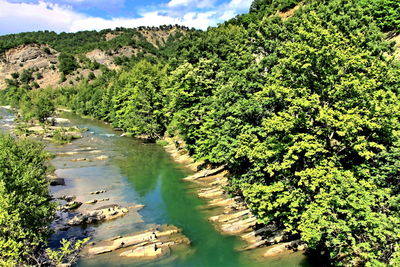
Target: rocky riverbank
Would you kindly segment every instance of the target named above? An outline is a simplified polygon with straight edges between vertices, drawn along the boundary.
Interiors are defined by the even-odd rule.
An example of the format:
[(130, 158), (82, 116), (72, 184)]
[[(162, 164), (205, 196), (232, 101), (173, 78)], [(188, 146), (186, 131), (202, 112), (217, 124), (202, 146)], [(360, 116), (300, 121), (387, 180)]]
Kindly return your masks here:
[(108, 253), (118, 250), (118, 255), (121, 257), (127, 257), (142, 260), (152, 260), (167, 257), (171, 255), (171, 248), (178, 246), (186, 246), (190, 245), (189, 239), (181, 233), (183, 231), (175, 226), (167, 225), (162, 225), (145, 231), (139, 232), (124, 236), (120, 236), (91, 245), (85, 252), (89, 256), (91, 256)]
[[(170, 258), (173, 248), (177, 247), (185, 249), (190, 245), (190, 240), (183, 234), (181, 229), (171, 225), (143, 226), (144, 220), (139, 212), (145, 205), (130, 203), (122, 204), (112, 192), (114, 187), (104, 184), (102, 188), (90, 187), (91, 191), (86, 186), (75, 182), (81, 179), (59, 175), (57, 171), (47, 177), (56, 194), (53, 199), (59, 204), (56, 218), (51, 226), (56, 236), (69, 236), (73, 238), (94, 238), (101, 224), (109, 224), (121, 227), (132, 217), (137, 223), (138, 229), (147, 228), (147, 230), (135, 232), (122, 236), (116, 236), (112, 238), (89, 243), (83, 252), (83, 256), (91, 258), (96, 257), (101, 254), (116, 252), (111, 256), (130, 259), (135, 263), (145, 261), (150, 261)], [(55, 159), (62, 159), (64, 167), (69, 166), (102, 166), (113, 159), (112, 153), (105, 155), (103, 150), (90, 146), (76, 146), (76, 142), (62, 146), (56, 145)], [(27, 128), (37, 136), (44, 134), (40, 125)], [(59, 193), (69, 194), (73, 192), (67, 190), (71, 187), (71, 183), (76, 190), (71, 195), (64, 195)], [(119, 224), (111, 223), (115, 220), (120, 220), (125, 223)], [(51, 130), (56, 126), (46, 128)], [(116, 204), (106, 204), (112, 201)]]
[(184, 142), (176, 139), (166, 138), (168, 145), (164, 146), (165, 150), (169, 153), (176, 162), (183, 164), (196, 173), (183, 179), (183, 180), (198, 184), (200, 188), (197, 193), (198, 197), (207, 200), (209, 209), (215, 208), (217, 214), (209, 218), (209, 221), (213, 223), (216, 229), (223, 234), (239, 236), (247, 244), (237, 250), (245, 251), (256, 249), (260, 250), (260, 254), (266, 257), (271, 257), (306, 249), (306, 245), (297, 240), (291, 240), (289, 236), (283, 231), (274, 225), (266, 225), (259, 223), (257, 219), (240, 196), (232, 197), (228, 195), (224, 188), (228, 185), (228, 179), (229, 173), (225, 170), (225, 166), (220, 166), (216, 168), (210, 168), (202, 162), (196, 162), (189, 155), (185, 148)]

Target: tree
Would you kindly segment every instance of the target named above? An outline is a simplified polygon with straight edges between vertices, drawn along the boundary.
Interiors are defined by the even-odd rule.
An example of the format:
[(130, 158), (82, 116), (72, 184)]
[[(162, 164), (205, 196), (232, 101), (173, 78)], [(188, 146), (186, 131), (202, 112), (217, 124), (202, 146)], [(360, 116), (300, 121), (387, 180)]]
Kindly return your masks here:
[(30, 91), (28, 96), (29, 98), (24, 101), (19, 102), (20, 108), (25, 119), (29, 120), (30, 119), (36, 119), (40, 122), (45, 122), (48, 117), (52, 116), (55, 110), (55, 107), (53, 102), (50, 98), (46, 92), (36, 91)]
[(166, 72), (166, 68), (160, 64), (154, 65), (150, 63), (146, 60), (142, 60), (136, 64), (134, 68), (128, 73), (121, 74), (120, 78), (125, 80), (125, 87), (119, 93), (115, 95), (113, 100), (116, 111), (115, 123), (122, 127), (127, 131), (137, 135), (147, 135), (149, 139), (154, 140), (162, 136), (165, 130), (164, 100), (164, 88), (163, 84), (165, 79)]
[(58, 58), (59, 62), (59, 63), (58, 67), (60, 72), (65, 75), (67, 75), (71, 73), (76, 70), (79, 66), (74, 56), (69, 54), (61, 53)]
[[(324, 25), (314, 11), (302, 16), (298, 24), (293, 25), (293, 37), (279, 46), (280, 57), (269, 75), (264, 89), (255, 95), (254, 100), (261, 104), (266, 112), (261, 124), (249, 129), (240, 135), (241, 144), (236, 156), (248, 169), (245, 174), (237, 178), (243, 181), (242, 190), (251, 206), (265, 223), (276, 222), (293, 235), (298, 235), (314, 249), (321, 248), (327, 250), (332, 261), (347, 265), (363, 265), (389, 262), (400, 233), (396, 199), (392, 192), (393, 185), (372, 174), (375, 170), (375, 162), (398, 143), (400, 108), (397, 92), (392, 89), (392, 82), (398, 83), (399, 69), (385, 60), (374, 57), (372, 53), (359, 45), (364, 43), (364, 34), (350, 40), (332, 24)], [(391, 155), (399, 160), (398, 155)]]
[(16, 140), (9, 136), (5, 135), (0, 135), (0, 265), (9, 266), (22, 264), (27, 261), (28, 254), (36, 251), (44, 244), (46, 244), (49, 231), (48, 226), (53, 217), (55, 205), (51, 203), (48, 191), (48, 183), (45, 178), (47, 168), (46, 165), (47, 154), (43, 152), (43, 146), (28, 140)]

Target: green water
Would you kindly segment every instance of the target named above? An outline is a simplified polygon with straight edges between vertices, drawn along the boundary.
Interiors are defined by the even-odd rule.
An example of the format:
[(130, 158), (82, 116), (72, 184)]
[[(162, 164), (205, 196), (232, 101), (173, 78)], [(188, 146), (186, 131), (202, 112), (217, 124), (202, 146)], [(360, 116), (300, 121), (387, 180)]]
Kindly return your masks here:
[[(221, 235), (207, 219), (218, 211), (207, 208), (205, 201), (197, 197), (196, 192), (198, 188), (195, 184), (181, 181), (190, 172), (174, 162), (161, 146), (154, 144), (146, 144), (128, 137), (119, 137), (120, 133), (114, 131), (107, 125), (94, 120), (84, 119), (71, 114), (63, 116), (69, 118), (72, 124), (89, 129), (83, 138), (65, 146), (49, 145), (48, 149), (54, 153), (73, 151), (89, 147), (102, 151), (97, 154), (83, 152), (79, 155), (59, 156), (52, 160), (52, 164), (56, 167), (58, 176), (66, 178), (66, 186), (52, 187), (52, 192), (55, 196), (66, 195), (76, 195), (78, 201), (86, 201), (94, 198), (87, 192), (103, 189), (108, 191), (99, 198), (107, 197), (111, 200), (91, 206), (83, 205), (80, 210), (95, 208), (102, 205), (114, 203), (126, 206), (143, 203), (146, 207), (138, 212), (129, 212), (127, 216), (87, 228), (79, 228), (70, 230), (54, 236), (51, 242), (56, 243), (60, 238), (77, 235), (83, 231), (91, 232), (94, 242), (120, 235), (128, 234), (147, 229), (151, 226), (157, 224), (171, 224), (182, 228), (184, 233), (192, 242), (190, 248), (173, 251), (173, 256), (165, 260), (154, 262), (138, 262), (132, 259), (123, 259), (116, 253), (106, 254), (93, 257), (82, 257), (77, 266), (211, 266), (255, 266), (278, 266), (283, 267), (310, 266), (306, 258), (300, 252), (276, 258), (263, 259), (257, 254), (266, 250), (247, 252), (239, 252), (235, 249), (245, 246), (237, 237)], [(106, 155), (110, 158), (104, 161), (80, 162), (72, 162), (71, 159), (82, 157), (92, 158), (99, 155)]]

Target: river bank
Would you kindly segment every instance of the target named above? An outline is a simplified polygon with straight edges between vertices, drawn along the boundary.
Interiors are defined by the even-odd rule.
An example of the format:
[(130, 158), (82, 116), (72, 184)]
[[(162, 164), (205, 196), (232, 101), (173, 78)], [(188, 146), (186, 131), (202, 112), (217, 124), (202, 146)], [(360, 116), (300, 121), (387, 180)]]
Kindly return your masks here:
[(216, 214), (208, 218), (219, 232), (225, 235), (232, 235), (240, 237), (247, 244), (237, 250), (241, 251), (256, 250), (263, 257), (274, 257), (289, 254), (300, 251), (306, 251), (307, 245), (298, 240), (291, 239), (285, 232), (274, 225), (265, 225), (258, 222), (256, 216), (254, 216), (242, 197), (238, 196), (231, 196), (226, 192), (225, 188), (229, 183), (228, 179), (229, 173), (223, 165), (216, 168), (212, 168), (201, 161), (196, 161), (191, 157), (186, 149), (183, 141), (176, 137), (174, 138), (165, 138), (164, 141), (168, 143), (164, 147), (174, 160), (196, 173), (182, 179), (185, 181), (192, 182), (201, 186), (197, 191), (197, 196), (207, 200), (209, 209), (216, 209)]
[[(51, 160), (56, 176), (64, 179), (65, 185), (54, 186), (49, 189), (55, 198), (66, 196), (75, 196), (74, 201), (83, 203), (74, 212), (83, 214), (109, 204), (116, 204), (123, 208), (130, 209), (128, 213), (116, 219), (82, 225), (73, 226), (52, 236), (50, 245), (55, 246), (63, 238), (91, 237), (91, 241), (76, 266), (178, 266), (244, 266), (248, 267), (271, 266), (310, 266), (303, 254), (295, 253), (283, 257), (261, 258), (253, 251), (244, 251), (239, 253), (237, 249), (244, 246), (244, 242), (233, 236), (221, 235), (209, 221), (221, 207), (211, 209), (206, 201), (197, 197), (198, 190), (203, 188), (200, 184), (184, 182), (182, 179), (195, 173), (186, 168), (186, 164), (176, 164), (160, 145), (146, 143), (130, 137), (120, 137), (121, 133), (113, 130), (110, 126), (95, 120), (83, 118), (66, 112), (62, 117), (70, 120), (71, 125), (87, 129), (80, 138), (66, 144), (47, 143), (47, 150), (57, 156)], [(173, 253), (165, 252), (170, 256), (143, 262), (136, 258), (119, 256), (126, 250), (133, 250), (136, 245), (97, 255), (86, 255), (90, 248), (108, 246), (111, 241), (132, 236), (166, 225), (176, 226), (191, 243), (171, 248)], [(144, 205), (139, 209), (128, 208), (137, 205)], [(134, 252), (144, 255), (145, 249)], [(154, 246), (152, 240), (147, 246)], [(95, 158), (105, 156), (101, 160)], [(76, 161), (83, 158), (88, 160)]]

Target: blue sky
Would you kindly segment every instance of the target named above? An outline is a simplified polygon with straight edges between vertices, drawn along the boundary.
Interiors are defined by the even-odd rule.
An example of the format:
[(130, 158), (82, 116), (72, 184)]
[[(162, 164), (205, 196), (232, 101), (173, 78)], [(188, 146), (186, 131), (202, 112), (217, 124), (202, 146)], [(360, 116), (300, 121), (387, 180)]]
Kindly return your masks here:
[(165, 24), (178, 24), (201, 29), (205, 29), (209, 26), (214, 26), (239, 14), (247, 12), (252, 0), (57, 0), (0, 0), (0, 35), (27, 31), (50, 30), (58, 32), (74, 32), (82, 30), (98, 30), (106, 28), (148, 26), (155, 26)]

